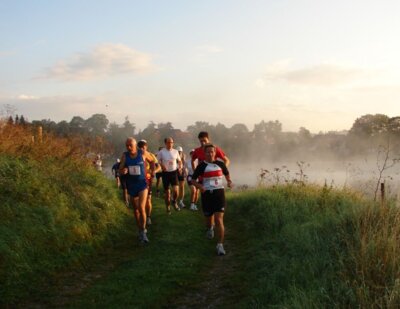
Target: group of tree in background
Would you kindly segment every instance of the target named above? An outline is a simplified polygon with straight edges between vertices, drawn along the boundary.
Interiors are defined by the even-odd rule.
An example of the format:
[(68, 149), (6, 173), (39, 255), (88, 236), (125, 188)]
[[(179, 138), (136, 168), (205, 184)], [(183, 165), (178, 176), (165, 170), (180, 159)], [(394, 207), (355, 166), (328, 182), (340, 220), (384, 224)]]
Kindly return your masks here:
[(57, 123), (51, 120), (35, 120), (30, 122), (22, 115), (8, 118), (8, 125), (42, 126), (43, 130), (64, 137), (75, 135), (97, 138), (101, 138), (107, 146), (104, 151), (110, 155), (119, 155), (124, 148), (124, 143), (127, 137), (133, 136), (139, 140), (144, 139), (148, 141), (149, 149), (156, 151), (159, 147), (164, 145), (164, 138), (170, 136), (174, 138), (175, 144), (183, 147), (186, 152), (193, 148), (197, 147), (197, 134), (201, 131), (208, 131), (213, 142), (225, 150), (235, 160), (245, 160), (254, 156), (274, 160), (282, 158), (289, 159), (298, 159), (299, 154), (304, 154), (311, 158), (319, 158), (323, 156), (334, 159), (350, 157), (354, 155), (364, 154), (369, 151), (373, 152), (380, 143), (388, 143), (392, 144), (392, 150), (399, 151), (400, 145), (400, 117), (391, 117), (381, 114), (367, 114), (356, 119), (349, 131), (334, 131), (312, 134), (308, 129), (301, 127), (298, 132), (282, 132), (282, 124), (278, 120), (272, 121), (262, 121), (254, 125), (253, 130), (249, 130), (245, 124), (241, 123), (234, 124), (230, 128), (221, 123), (214, 125), (204, 121), (198, 121), (187, 127), (185, 131), (174, 128), (171, 122), (157, 123), (150, 121), (146, 128), (139, 131), (127, 116), (123, 124), (111, 123), (104, 114), (95, 114), (86, 119), (76, 115), (69, 122), (63, 121)]

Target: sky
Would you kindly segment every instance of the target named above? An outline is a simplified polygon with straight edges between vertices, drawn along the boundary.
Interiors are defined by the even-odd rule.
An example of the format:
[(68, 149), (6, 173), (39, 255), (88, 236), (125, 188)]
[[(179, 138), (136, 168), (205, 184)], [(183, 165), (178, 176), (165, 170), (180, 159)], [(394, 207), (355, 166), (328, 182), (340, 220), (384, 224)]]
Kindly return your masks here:
[(151, 122), (171, 122), (175, 128), (183, 129), (197, 121), (205, 121), (211, 124), (222, 123), (229, 127), (237, 123), (244, 123), (250, 131), (259, 121), (281, 121), (284, 131), (298, 131), (302, 126), (314, 133), (350, 129), (356, 118), (366, 114), (384, 114), (390, 117), (400, 116), (400, 32), (400, 1), (338, 0), (334, 1), (316, 0), (251, 0), (247, 1), (225, 0), (182, 1), (60, 0), (0, 0), (0, 110), (3, 116), (11, 111), (30, 120), (50, 119), (55, 121), (70, 120), (74, 115), (87, 118), (96, 113), (105, 114), (110, 121), (121, 124), (127, 116), (141, 130)]

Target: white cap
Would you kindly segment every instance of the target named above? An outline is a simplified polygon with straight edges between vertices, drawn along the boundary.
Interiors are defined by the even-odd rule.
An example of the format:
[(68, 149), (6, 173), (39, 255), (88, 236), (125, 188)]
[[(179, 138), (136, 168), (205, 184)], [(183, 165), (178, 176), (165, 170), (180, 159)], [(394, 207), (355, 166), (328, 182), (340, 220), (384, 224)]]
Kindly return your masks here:
[(120, 159), (118, 158), (115, 160), (118, 162), (120, 162)]
[(180, 146), (179, 147), (178, 145), (177, 150), (181, 152), (183, 151), (183, 148)]

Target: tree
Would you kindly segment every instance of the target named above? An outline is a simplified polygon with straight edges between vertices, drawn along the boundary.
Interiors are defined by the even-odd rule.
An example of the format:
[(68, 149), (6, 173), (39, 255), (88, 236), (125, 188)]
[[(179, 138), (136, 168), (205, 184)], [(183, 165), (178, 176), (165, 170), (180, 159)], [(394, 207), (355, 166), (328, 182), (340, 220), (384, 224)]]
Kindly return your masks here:
[(229, 130), (229, 133), (231, 137), (232, 138), (241, 140), (248, 137), (249, 131), (246, 125), (241, 123), (236, 123), (238, 124), (234, 124)]
[(135, 130), (135, 126), (134, 124), (130, 122), (128, 116), (125, 116), (125, 121), (122, 126), (120, 126), (116, 123), (114, 122), (109, 125), (108, 132), (108, 138), (112, 145), (114, 145), (115, 149), (116, 150), (118, 155), (124, 150), (124, 148), (125, 142), (128, 137), (130, 137), (134, 136)]
[(26, 126), (26, 121), (23, 115), (21, 115), (19, 120), (19, 124), (23, 126)]
[(56, 127), (56, 133), (61, 136), (65, 136), (69, 135), (70, 131), (70, 125), (66, 120), (59, 122)]
[(159, 146), (163, 145), (163, 141), (161, 141), (160, 135), (156, 124), (152, 121), (150, 121), (146, 128), (138, 134), (138, 139), (145, 139), (148, 143), (148, 145), (149, 149), (153, 150), (158, 149)]
[(373, 115), (372, 114), (368, 114), (356, 119), (352, 127), (349, 132), (349, 134), (361, 137), (369, 137), (382, 134), (388, 132), (389, 126), (389, 117), (385, 115), (381, 114), (377, 114)]
[(158, 129), (158, 131), (162, 139), (166, 138), (167, 137), (173, 137), (175, 140), (174, 128), (171, 122), (168, 122), (164, 123), (158, 123), (157, 127)]
[(104, 136), (108, 126), (109, 122), (109, 121), (104, 114), (95, 114), (88, 118), (85, 122), (85, 124), (88, 129), (88, 130), (92, 135), (103, 136)]
[(304, 142), (308, 143), (312, 139), (311, 132), (307, 129), (304, 127), (300, 127), (299, 130), (298, 134), (301, 142)]
[(71, 120), (69, 124), (71, 133), (77, 134), (81, 134), (85, 132), (86, 130), (86, 126), (85, 121), (82, 117), (78, 116), (74, 116)]
[(200, 121), (196, 121), (194, 125), (191, 125), (187, 127), (187, 131), (193, 135), (193, 137), (195, 137), (197, 138), (199, 132), (204, 131), (210, 132), (211, 126), (208, 122)]
[(279, 135), (282, 131), (282, 125), (278, 120), (265, 122), (263, 119), (259, 124), (254, 124), (253, 134), (256, 140), (261, 140), (273, 142)]
[(128, 116), (126, 116), (123, 125), (123, 129), (124, 133), (127, 137), (134, 136), (135, 134), (135, 128), (136, 130), (135, 124), (130, 122)]

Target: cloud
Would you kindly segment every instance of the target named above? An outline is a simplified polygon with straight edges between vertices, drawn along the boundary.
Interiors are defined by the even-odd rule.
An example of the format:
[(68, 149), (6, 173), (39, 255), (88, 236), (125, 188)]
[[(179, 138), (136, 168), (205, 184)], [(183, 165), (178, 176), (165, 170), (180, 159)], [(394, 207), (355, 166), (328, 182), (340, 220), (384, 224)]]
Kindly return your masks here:
[(265, 84), (266, 84), (265, 80), (260, 78), (261, 79), (257, 79), (255, 82), (255, 86), (259, 88), (265, 88)]
[(38, 97), (29, 95), (21, 94), (22, 95), (18, 95), (16, 98), (19, 100), (34, 100), (38, 99)]
[(45, 71), (42, 78), (65, 80), (90, 80), (125, 74), (139, 74), (148, 73), (154, 71), (155, 67), (152, 63), (152, 59), (151, 55), (136, 50), (122, 44), (109, 44), (96, 45), (91, 51), (84, 53), (77, 53), (67, 59), (58, 61), (55, 65)]
[(202, 46), (197, 46), (196, 49), (199, 53), (219, 53), (223, 51), (223, 49), (217, 46), (213, 45), (200, 45)]
[(284, 61), (270, 66), (267, 70), (265, 77), (265, 80), (269, 82), (282, 81), (292, 84), (298, 85), (321, 86), (334, 86), (356, 81), (369, 75), (369, 72), (363, 69), (330, 64), (318, 64), (313, 66), (297, 69), (290, 69), (290, 61)]
[(220, 53), (224, 50), (223, 49), (215, 45), (201, 45), (196, 47), (195, 48), (195, 52), (193, 60), (196, 61), (204, 62), (205, 61), (207, 62), (210, 58), (215, 56), (215, 55)]
[(0, 58), (4, 58), (12, 56), (16, 54), (16, 51), (12, 50), (8, 50), (10, 51), (0, 51)]

